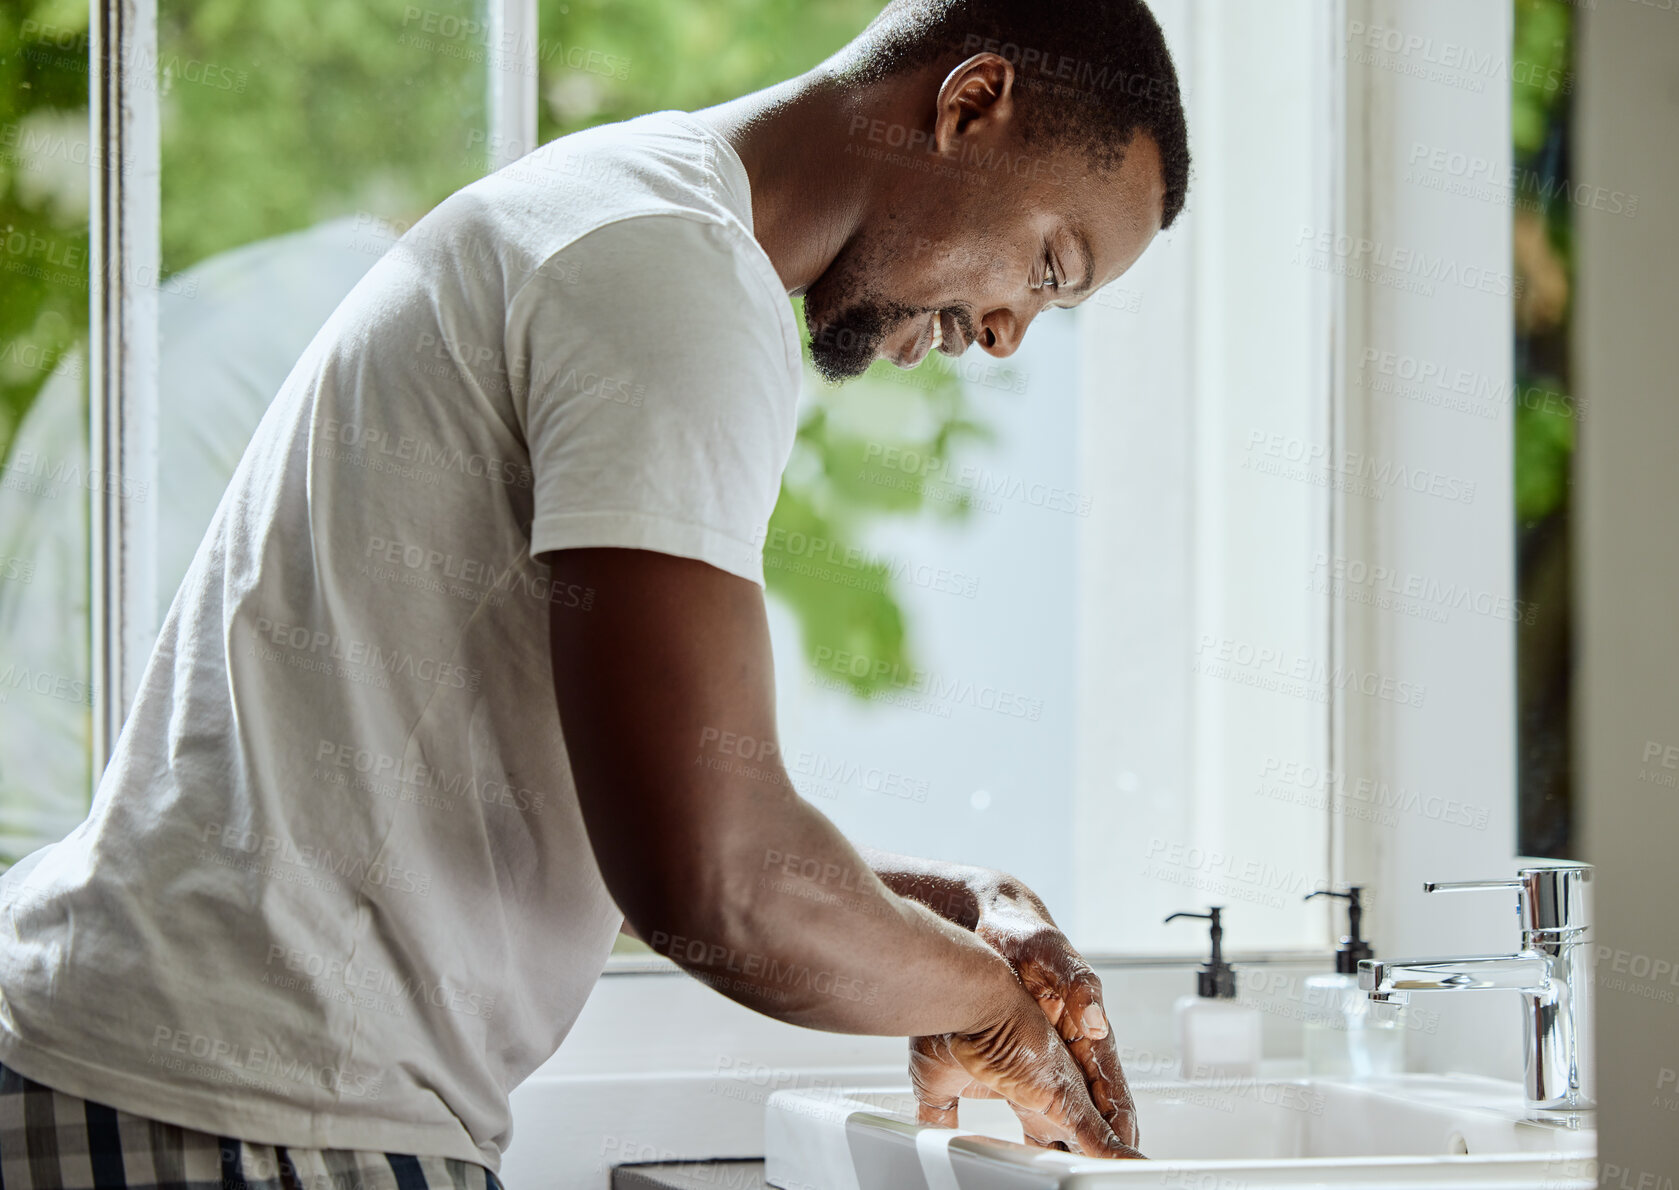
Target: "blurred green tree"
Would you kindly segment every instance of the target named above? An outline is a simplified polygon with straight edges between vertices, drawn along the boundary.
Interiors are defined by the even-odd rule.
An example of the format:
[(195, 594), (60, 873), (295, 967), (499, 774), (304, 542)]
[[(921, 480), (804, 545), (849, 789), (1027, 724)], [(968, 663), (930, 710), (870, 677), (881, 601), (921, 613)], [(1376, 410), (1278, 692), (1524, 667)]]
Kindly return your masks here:
[(1511, 59), (1513, 255), (1521, 286), (1515, 300), (1514, 492), (1518, 598), (1524, 612), (1517, 625), (1518, 850), (1523, 855), (1575, 859), (1572, 701), (1574, 658), (1572, 583), (1572, 471), (1576, 435), (1583, 427), (1582, 410), (1571, 391), (1570, 327), (1574, 273), (1571, 132), (1576, 11), (1566, 0), (1514, 0), (1514, 33)]

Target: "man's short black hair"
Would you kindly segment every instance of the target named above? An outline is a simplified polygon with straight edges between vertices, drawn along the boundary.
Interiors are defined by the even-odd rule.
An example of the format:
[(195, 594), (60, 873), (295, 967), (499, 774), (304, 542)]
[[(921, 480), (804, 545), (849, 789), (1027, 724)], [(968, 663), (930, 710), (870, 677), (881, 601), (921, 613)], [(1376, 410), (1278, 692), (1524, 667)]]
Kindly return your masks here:
[(995, 52), (1014, 64), (1024, 138), (1082, 143), (1100, 169), (1117, 165), (1136, 131), (1146, 132), (1158, 145), (1164, 177), (1163, 229), (1171, 225), (1184, 206), (1190, 171), (1188, 135), (1176, 71), (1161, 28), (1143, 0), (892, 0), (850, 48), (845, 73), (861, 81), (884, 78), (946, 60), (952, 67), (976, 53)]

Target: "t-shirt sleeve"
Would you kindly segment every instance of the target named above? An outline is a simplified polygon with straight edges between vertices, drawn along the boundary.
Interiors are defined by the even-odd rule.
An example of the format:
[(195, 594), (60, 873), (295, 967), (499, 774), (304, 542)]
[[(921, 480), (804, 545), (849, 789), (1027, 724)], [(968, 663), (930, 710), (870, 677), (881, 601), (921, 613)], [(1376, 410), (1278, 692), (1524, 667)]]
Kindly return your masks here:
[(509, 304), (508, 357), (523, 369), (526, 390), (521, 410), (533, 471), (532, 555), (568, 548), (613, 546), (644, 549), (697, 559), (763, 586), (762, 542), (794, 437), (798, 373), (785, 328), (785, 300), (741, 229), (679, 216), (651, 215), (621, 220), (585, 235), (545, 261)]

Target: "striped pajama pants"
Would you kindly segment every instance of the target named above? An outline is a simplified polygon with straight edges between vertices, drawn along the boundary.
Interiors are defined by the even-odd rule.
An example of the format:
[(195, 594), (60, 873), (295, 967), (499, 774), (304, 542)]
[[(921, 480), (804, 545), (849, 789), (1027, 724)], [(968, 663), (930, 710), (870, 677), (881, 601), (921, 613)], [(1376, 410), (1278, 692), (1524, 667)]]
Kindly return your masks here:
[(0, 1190), (503, 1190), (496, 1176), (484, 1166), (456, 1159), (358, 1151), (306, 1149), (252, 1143), (166, 1124), (58, 1092), (0, 1065)]

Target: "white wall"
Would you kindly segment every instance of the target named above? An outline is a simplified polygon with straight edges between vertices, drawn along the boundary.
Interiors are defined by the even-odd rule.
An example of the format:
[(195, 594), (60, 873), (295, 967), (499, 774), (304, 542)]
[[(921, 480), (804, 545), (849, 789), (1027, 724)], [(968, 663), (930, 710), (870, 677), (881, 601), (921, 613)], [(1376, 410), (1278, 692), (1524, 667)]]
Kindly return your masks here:
[(1577, 389), (1586, 406), (1578, 455), (1580, 642), (1578, 721), (1582, 750), (1576, 786), (1584, 808), (1585, 858), (1598, 865), (1595, 893), (1599, 1061), (1601, 1185), (1669, 1190), (1679, 1182), (1679, 913), (1675, 913), (1675, 850), (1679, 845), (1679, 753), (1665, 750), (1679, 743), (1679, 550), (1674, 541), (1674, 516), (1679, 507), (1679, 392), (1673, 295), (1679, 273), (1679, 11), (1603, 0), (1582, 19), (1574, 181), (1640, 196), (1635, 218), (1585, 208), (1577, 211)]

